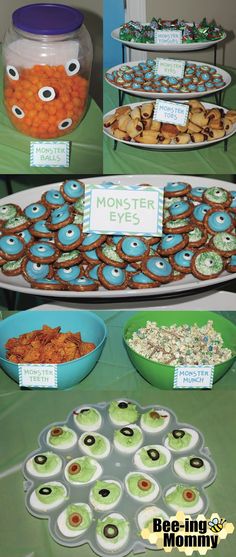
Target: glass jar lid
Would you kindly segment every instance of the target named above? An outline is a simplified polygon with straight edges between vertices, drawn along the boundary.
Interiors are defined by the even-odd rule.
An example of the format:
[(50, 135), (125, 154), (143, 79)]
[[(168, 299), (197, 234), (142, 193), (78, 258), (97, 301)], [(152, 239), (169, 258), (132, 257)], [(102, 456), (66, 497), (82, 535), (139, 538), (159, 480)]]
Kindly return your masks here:
[(39, 35), (63, 35), (74, 31), (80, 28), (84, 20), (84, 15), (78, 10), (72, 7), (61, 4), (41, 3), (32, 4), (21, 7), (14, 11), (12, 18), (13, 25), (17, 28), (28, 33)]

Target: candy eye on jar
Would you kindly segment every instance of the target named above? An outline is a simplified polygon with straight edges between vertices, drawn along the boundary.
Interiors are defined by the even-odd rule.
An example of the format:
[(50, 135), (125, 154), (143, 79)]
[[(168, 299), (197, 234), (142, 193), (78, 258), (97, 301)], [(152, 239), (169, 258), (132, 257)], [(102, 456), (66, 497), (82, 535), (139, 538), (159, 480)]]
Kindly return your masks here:
[(11, 26), (6, 34), (3, 46), (3, 54), (5, 70), (4, 87), (4, 102), (8, 116), (16, 129), (24, 134), (32, 137), (45, 139), (58, 138), (69, 133), (78, 126), (84, 115), (86, 110), (92, 61), (92, 44), (90, 36), (83, 22), (85, 18), (80, 11), (72, 7), (61, 4), (40, 3), (23, 6), (13, 13)]

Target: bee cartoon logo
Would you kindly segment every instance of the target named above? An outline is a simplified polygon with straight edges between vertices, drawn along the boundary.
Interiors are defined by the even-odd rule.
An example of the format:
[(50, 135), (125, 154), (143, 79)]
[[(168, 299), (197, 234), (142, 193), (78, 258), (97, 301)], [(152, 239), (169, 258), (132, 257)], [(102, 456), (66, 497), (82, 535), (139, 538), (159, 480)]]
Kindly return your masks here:
[(220, 520), (216, 517), (209, 521), (208, 524), (209, 526), (211, 531), (215, 533), (217, 533), (221, 532), (224, 526), (224, 524), (226, 521), (225, 519), (221, 518)]

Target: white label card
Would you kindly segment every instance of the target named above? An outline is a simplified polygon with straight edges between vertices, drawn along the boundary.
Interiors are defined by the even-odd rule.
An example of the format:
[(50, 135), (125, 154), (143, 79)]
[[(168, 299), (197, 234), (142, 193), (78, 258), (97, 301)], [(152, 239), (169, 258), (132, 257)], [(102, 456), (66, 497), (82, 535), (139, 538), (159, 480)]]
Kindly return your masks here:
[(157, 120), (157, 121), (171, 124), (185, 126), (187, 122), (188, 118), (189, 110), (189, 105), (181, 103), (177, 103), (166, 101), (159, 99), (157, 99), (154, 111), (153, 120)]
[(32, 141), (30, 145), (30, 167), (69, 167), (70, 163), (70, 141)]
[(39, 388), (57, 388), (57, 365), (53, 364), (18, 364), (19, 376), (19, 383), (20, 387)]
[(84, 212), (83, 231), (105, 234), (147, 236), (162, 236), (163, 211), (163, 190), (156, 187), (140, 186), (98, 185), (85, 185), (85, 203)]
[(182, 44), (182, 31), (180, 30), (155, 30), (154, 36), (154, 40), (155, 44), (165, 45)]
[(211, 389), (213, 384), (214, 372), (214, 365), (182, 365), (175, 367), (174, 382), (173, 389), (191, 389), (196, 388), (200, 389), (207, 388)]
[(179, 78), (177, 79), (182, 79), (184, 75), (186, 62), (184, 60), (164, 59), (157, 58), (156, 61), (155, 74), (158, 76), (165, 76)]

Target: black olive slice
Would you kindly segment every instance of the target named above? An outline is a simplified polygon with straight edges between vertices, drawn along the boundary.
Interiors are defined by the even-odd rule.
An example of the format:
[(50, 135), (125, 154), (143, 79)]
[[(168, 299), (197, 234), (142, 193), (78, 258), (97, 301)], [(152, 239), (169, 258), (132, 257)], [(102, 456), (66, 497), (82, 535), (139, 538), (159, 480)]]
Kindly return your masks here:
[(49, 487), (44, 487), (40, 489), (39, 492), (41, 495), (45, 495), (46, 496), (52, 493), (52, 489)]
[(104, 536), (109, 539), (111, 539), (117, 537), (119, 533), (118, 527), (116, 525), (112, 524), (108, 524), (104, 527), (103, 532)]
[(110, 490), (108, 489), (104, 489), (106, 488), (102, 489), (99, 491), (99, 495), (103, 496), (101, 497), (106, 497), (110, 494)]
[(179, 439), (184, 437), (185, 436), (185, 432), (184, 431), (179, 429), (176, 429), (172, 431), (172, 434), (175, 439)]
[(202, 459), (197, 457), (194, 457), (190, 459), (190, 466), (194, 467), (195, 468), (200, 468), (204, 466), (204, 463)]
[(34, 457), (34, 461), (36, 464), (43, 465), (47, 462), (47, 457), (44, 455), (37, 455)]
[(80, 414), (86, 413), (90, 411), (90, 409), (88, 408), (84, 408), (80, 410)]
[(133, 429), (132, 429), (128, 427), (123, 427), (125, 428), (120, 429), (120, 431), (124, 436), (128, 436), (131, 437), (135, 434), (134, 433)]
[(95, 440), (94, 436), (90, 435), (87, 435), (84, 439), (84, 443), (85, 445), (90, 446), (94, 445), (96, 440)]
[(154, 449), (149, 449), (148, 448), (147, 453), (149, 457), (152, 461), (157, 461), (160, 457), (160, 452), (159, 454), (158, 450)]
[(123, 401), (119, 403), (118, 402), (118, 407), (122, 409), (124, 409), (128, 408), (128, 403)]

